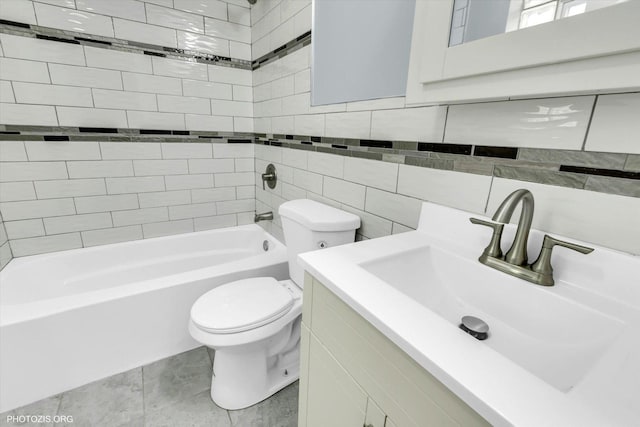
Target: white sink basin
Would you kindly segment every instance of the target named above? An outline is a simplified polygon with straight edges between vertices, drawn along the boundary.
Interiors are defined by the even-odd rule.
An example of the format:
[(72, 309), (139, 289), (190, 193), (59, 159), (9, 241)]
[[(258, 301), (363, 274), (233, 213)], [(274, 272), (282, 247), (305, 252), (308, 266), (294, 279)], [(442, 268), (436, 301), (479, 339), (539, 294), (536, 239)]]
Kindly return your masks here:
[(431, 246), (419, 248), (364, 262), (360, 267), (439, 315), (457, 327), (464, 315), (472, 315), (485, 321), (490, 327), (489, 337), (484, 343), (561, 391), (567, 391), (578, 383), (620, 333), (625, 324), (623, 321), (560, 295), (552, 289), (533, 285), (485, 266), (474, 260), (466, 259), (446, 250)]
[[(555, 249), (552, 261), (556, 283), (553, 287), (539, 286), (508, 275), (479, 263), (478, 258), (491, 238), (491, 229), (472, 225), (468, 219), (473, 214), (424, 202), (418, 231), (379, 238), (300, 255), (301, 264), (332, 291), (492, 424), (498, 426), (637, 426), (640, 418), (640, 288), (640, 258), (583, 242), (577, 243), (595, 247), (594, 253), (584, 255), (561, 248)], [(479, 317), (490, 326), (489, 338), (481, 342), (458, 328), (464, 315)], [(539, 253), (543, 233), (532, 229), (527, 252), (532, 260)], [(505, 226), (502, 251), (507, 250), (514, 233), (514, 227)]]

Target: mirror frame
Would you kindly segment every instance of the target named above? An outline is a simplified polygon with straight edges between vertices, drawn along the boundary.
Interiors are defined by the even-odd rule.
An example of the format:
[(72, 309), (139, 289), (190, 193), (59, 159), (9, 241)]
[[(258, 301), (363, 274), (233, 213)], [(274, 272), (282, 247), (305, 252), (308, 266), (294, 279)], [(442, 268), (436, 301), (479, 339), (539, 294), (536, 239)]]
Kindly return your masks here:
[[(449, 34), (454, 0), (417, 1), (407, 91), (407, 104), (425, 104), (549, 96), (560, 94), (610, 93), (637, 90), (640, 86), (640, 26), (636, 23), (640, 14), (640, 0), (627, 2), (545, 24), (449, 47)], [(597, 24), (601, 30), (596, 32), (591, 29)]]

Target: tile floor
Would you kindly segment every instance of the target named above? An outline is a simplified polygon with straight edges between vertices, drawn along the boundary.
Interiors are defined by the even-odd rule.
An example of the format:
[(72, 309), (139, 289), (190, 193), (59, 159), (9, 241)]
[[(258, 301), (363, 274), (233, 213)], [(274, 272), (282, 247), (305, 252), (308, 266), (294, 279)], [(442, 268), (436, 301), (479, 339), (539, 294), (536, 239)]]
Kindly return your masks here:
[[(298, 385), (297, 381), (268, 399), (244, 410), (228, 411), (215, 405), (210, 398), (210, 387), (213, 353), (203, 346), (193, 350), (109, 377), (0, 415), (0, 426), (30, 425), (35, 426), (54, 426), (110, 427), (114, 426), (181, 427), (186, 426), (237, 427), (295, 427), (297, 423)], [(73, 415), (73, 423), (51, 424), (20, 424), (7, 422), (7, 415)]]

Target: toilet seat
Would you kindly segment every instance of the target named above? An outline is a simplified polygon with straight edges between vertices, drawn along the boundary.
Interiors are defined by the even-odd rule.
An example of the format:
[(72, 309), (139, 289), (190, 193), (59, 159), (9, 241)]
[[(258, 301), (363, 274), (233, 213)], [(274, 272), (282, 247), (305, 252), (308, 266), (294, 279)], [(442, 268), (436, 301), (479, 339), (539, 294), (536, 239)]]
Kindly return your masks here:
[(191, 318), (195, 325), (204, 331), (216, 334), (232, 334), (251, 330), (270, 323), (280, 318), (292, 309), (294, 298), (290, 290), (272, 277), (261, 277), (241, 280), (222, 285), (202, 295), (194, 304), (191, 310)]

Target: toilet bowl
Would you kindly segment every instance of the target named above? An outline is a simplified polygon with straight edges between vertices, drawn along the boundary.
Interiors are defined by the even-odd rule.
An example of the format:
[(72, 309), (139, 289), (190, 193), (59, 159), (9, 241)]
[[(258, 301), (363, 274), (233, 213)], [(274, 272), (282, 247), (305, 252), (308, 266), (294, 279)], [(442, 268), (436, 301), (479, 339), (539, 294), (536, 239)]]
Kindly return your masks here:
[(189, 332), (195, 340), (215, 350), (211, 392), (212, 399), (220, 407), (233, 410), (248, 407), (265, 399), (299, 378), (299, 347), (302, 306), (303, 269), (297, 264), (297, 254), (353, 242), (360, 220), (357, 216), (311, 200), (302, 199), (283, 203), (279, 209), (288, 253), (290, 280), (278, 281), (270, 276), (239, 280), (222, 285), (201, 296), (193, 305), (189, 324)]

